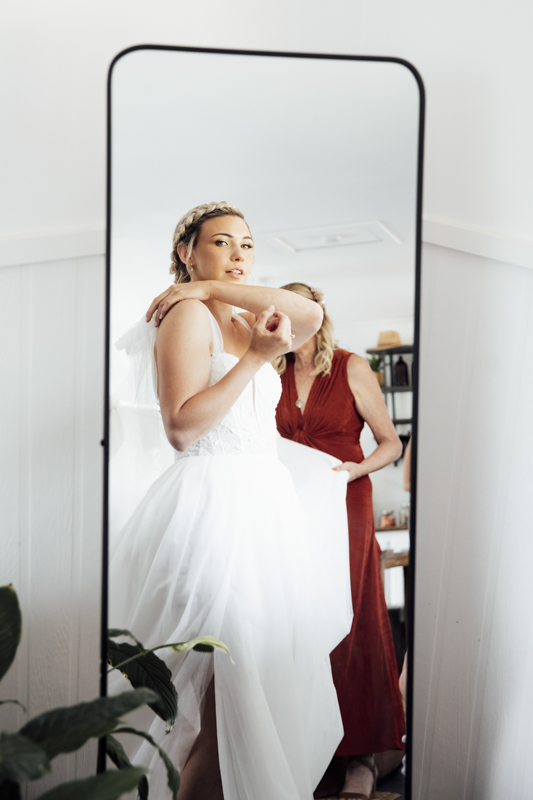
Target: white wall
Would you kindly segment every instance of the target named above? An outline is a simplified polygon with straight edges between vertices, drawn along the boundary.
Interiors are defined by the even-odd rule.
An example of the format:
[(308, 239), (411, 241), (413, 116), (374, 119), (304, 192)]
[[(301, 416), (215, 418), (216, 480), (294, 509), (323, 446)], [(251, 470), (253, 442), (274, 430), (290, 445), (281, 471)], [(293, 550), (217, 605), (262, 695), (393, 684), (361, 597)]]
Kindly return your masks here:
[(530, 34), (533, 24), (533, 5), (527, 0), (479, 0), (439, 2), (435, 0), (374, 0), (365, 3), (359, 52), (406, 57), (420, 70), (426, 86), (428, 101), (424, 211), (426, 241), (449, 246), (519, 264), (533, 266), (533, 195), (530, 190), (533, 178), (533, 162), (529, 155), (533, 129), (533, 108), (527, 100), (533, 67), (533, 51), (530, 45)]
[[(104, 344), (104, 258), (96, 257), (0, 269), (0, 295), (6, 299), (0, 321), (3, 385), (0, 424), (2, 447), (0, 462), (0, 492), (2, 555), (0, 562), (0, 586), (12, 582), (20, 599), (23, 617), (23, 637), (15, 663), (2, 683), (2, 698), (19, 698), (31, 717), (52, 707), (93, 699), (99, 692), (102, 507), (103, 364)], [(60, 774), (65, 778), (95, 770), (94, 746), (58, 764)], [(28, 718), (19, 707), (8, 705), (0, 707), (1, 726), (14, 731)], [(40, 793), (34, 785), (29, 797)]]
[(531, 492), (533, 481), (533, 427), (531, 411), (533, 348), (533, 271), (433, 246), (425, 246), (422, 310), (421, 399), (417, 529), (414, 783), (416, 800), (497, 800), (502, 797), (530, 800), (533, 780), (531, 717), (533, 712), (531, 607), (533, 602)]

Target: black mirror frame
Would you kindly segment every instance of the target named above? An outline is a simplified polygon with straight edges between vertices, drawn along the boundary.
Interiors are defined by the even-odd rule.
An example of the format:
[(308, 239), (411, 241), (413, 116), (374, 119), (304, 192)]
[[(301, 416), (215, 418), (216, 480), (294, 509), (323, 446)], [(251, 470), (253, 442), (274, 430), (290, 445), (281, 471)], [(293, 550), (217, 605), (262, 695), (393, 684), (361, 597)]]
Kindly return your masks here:
[[(109, 533), (108, 527), (109, 489), (109, 421), (110, 357), (111, 217), (111, 193), (112, 134), (111, 125), (112, 79), (114, 67), (123, 56), (138, 50), (156, 50), (228, 55), (285, 57), (290, 58), (396, 63), (403, 66), (411, 72), (418, 86), (420, 99), (419, 112), (416, 210), (414, 331), (412, 381), (413, 391), (411, 473), (410, 549), (408, 584), (409, 599), (407, 619), (407, 643), (409, 654), (409, 667), (407, 677), (406, 722), (406, 767), (405, 800), (412, 800), (412, 765), (413, 719), (415, 588), (418, 430), (419, 384), (422, 217), (423, 169), (425, 117), (425, 88), (420, 74), (412, 64), (403, 59), (392, 57), (270, 51), (262, 51), (155, 45), (146, 44), (128, 48), (117, 54), (109, 66), (107, 89), (107, 178), (106, 201), (106, 291), (105, 310), (106, 318), (105, 343), (104, 420), (103, 459), (103, 517), (102, 562), (101, 639), (100, 695), (105, 696), (107, 692), (107, 661)], [(105, 771), (105, 740), (100, 740), (97, 771)]]

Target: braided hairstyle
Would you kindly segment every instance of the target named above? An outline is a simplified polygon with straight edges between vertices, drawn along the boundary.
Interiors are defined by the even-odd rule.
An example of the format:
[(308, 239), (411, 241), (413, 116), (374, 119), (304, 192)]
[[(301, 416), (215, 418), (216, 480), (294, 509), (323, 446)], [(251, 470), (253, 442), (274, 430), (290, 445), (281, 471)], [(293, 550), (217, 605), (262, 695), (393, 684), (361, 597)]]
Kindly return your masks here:
[[(326, 311), (323, 290), (300, 282), (294, 282), (280, 287), (285, 290), (292, 291), (304, 297), (317, 303), (322, 309), (324, 313), (321, 327), (317, 333), (317, 348), (314, 357), (315, 368), (310, 375), (330, 376), (334, 350), (338, 349), (338, 345), (334, 339), (334, 329), (332, 321)], [(292, 353), (277, 357), (271, 362), (280, 376), (286, 370), (287, 358), (295, 359)]]
[[(196, 243), (204, 221), (211, 218), (222, 216), (234, 216), (244, 219), (242, 212), (234, 205), (225, 201), (204, 204), (194, 207), (183, 216), (178, 223), (173, 234), (171, 258), (170, 273), (175, 275), (174, 282), (180, 283), (190, 282), (189, 268), (192, 251)], [(181, 261), (177, 251), (179, 243), (187, 245), (187, 251), (186, 262)]]

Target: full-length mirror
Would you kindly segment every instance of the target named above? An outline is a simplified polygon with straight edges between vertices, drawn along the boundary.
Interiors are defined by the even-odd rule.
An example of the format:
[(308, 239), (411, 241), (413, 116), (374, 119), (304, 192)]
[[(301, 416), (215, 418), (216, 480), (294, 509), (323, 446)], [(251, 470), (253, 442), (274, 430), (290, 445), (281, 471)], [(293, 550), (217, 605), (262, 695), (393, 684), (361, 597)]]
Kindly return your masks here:
[[(159, 701), (138, 713), (138, 722), (164, 748), (182, 780), (179, 799), (260, 800), (371, 796), (378, 778), (400, 774), (406, 725), (400, 677), (411, 632), (408, 621), (413, 602), (408, 577), (413, 545), (409, 466), (416, 407), (416, 285), (420, 210), (421, 87), (415, 71), (398, 60), (242, 53), (147, 47), (125, 52), (114, 62), (110, 79), (110, 308), (109, 565), (108, 622), (111, 629), (128, 629), (147, 649), (213, 635), (227, 647), (156, 651), (168, 664), (174, 689), (161, 677)], [(166, 766), (150, 744), (127, 743), (134, 762), (150, 767), (148, 782), (158, 800), (168, 794)], [(135, 654), (134, 640), (116, 635), (113, 665)], [(130, 686), (115, 670), (108, 687), (114, 693)]]

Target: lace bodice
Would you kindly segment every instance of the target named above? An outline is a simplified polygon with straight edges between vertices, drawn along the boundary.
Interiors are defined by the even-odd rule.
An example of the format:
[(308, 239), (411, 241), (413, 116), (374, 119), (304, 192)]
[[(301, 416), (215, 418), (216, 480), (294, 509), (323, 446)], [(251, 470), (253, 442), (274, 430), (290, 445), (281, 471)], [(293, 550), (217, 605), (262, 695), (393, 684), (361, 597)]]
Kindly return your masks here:
[[(215, 428), (185, 451), (175, 453), (175, 460), (193, 456), (240, 454), (276, 454), (276, 443), (277, 433), (275, 417), (275, 411), (281, 395), (281, 380), (271, 364), (265, 364), (256, 374), (221, 422)], [(211, 370), (208, 382), (208, 387), (213, 385), (223, 378), (235, 365), (239, 360), (236, 356), (223, 351), (223, 340), (217, 321), (204, 305), (209, 314), (213, 338), (213, 353), (211, 357)], [(233, 316), (249, 328), (245, 320), (237, 315)]]

